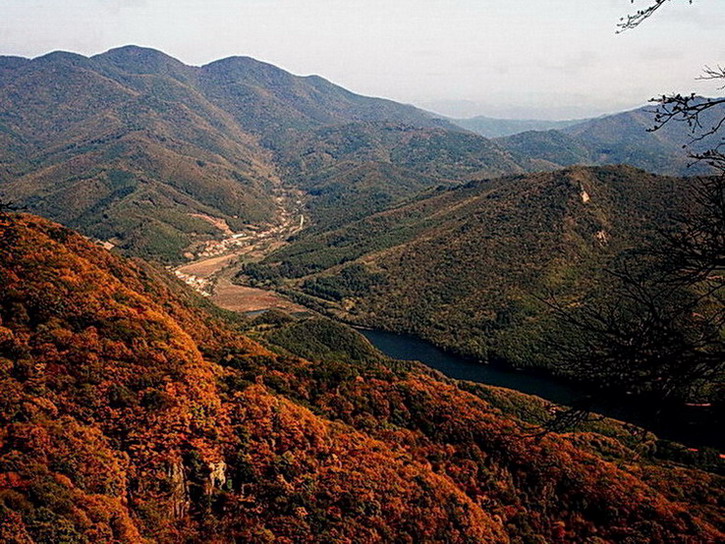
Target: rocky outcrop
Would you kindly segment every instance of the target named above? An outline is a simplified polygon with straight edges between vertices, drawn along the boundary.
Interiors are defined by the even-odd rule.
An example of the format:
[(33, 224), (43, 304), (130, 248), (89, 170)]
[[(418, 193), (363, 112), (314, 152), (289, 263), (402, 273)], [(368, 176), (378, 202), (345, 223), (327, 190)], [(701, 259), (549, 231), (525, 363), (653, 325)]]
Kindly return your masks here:
[(190, 500), (188, 484), (183, 464), (180, 460), (168, 465), (167, 474), (170, 481), (171, 495), (171, 506), (172, 514), (175, 519), (182, 519), (188, 514), (190, 506)]

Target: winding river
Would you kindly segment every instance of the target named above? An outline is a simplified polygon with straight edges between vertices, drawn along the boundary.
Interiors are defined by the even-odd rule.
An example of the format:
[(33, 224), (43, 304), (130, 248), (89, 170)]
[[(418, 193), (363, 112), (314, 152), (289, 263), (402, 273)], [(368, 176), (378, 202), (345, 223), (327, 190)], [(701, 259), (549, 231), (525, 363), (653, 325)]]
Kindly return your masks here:
[[(419, 361), (452, 378), (503, 387), (538, 396), (559, 404), (570, 404), (585, 397), (587, 390), (570, 382), (554, 377), (492, 365), (480, 364), (443, 351), (429, 343), (413, 337), (374, 330), (358, 329), (375, 347), (389, 356), (398, 359)], [(595, 402), (592, 407), (593, 411), (624, 421), (633, 423), (650, 430), (662, 438), (679, 442), (691, 447), (713, 447), (725, 451), (725, 435), (722, 414), (712, 407), (697, 407), (678, 404), (664, 407), (658, 412), (653, 409), (651, 403), (631, 397), (610, 395), (609, 398)]]

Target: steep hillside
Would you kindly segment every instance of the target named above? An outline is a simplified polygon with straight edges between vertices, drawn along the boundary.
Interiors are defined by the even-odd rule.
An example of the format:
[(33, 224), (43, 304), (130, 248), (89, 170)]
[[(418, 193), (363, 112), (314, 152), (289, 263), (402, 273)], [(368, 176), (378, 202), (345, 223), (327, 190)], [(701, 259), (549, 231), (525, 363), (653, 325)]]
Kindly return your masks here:
[(335, 125), (353, 122), (387, 122), (426, 127), (438, 126), (453, 129), (454, 125), (416, 108), (387, 100), (357, 95), (318, 76), (298, 77), (271, 65), (246, 57), (231, 57), (202, 66), (200, 73), (200, 86), (204, 94), (226, 111), (231, 112), (241, 126), (262, 137), (266, 144), (276, 150), (285, 150), (291, 134), (327, 125)]
[(472, 179), (497, 176), (523, 171), (510, 154), (491, 142), (470, 133), (447, 130), (440, 128), (420, 128), (402, 124), (382, 123), (352, 123), (326, 127), (301, 134), (290, 142), (281, 161), (291, 181), (309, 194), (307, 206), (316, 230), (356, 219), (384, 209), (391, 205), (424, 189), (441, 185), (453, 185)]
[(320, 231), (349, 223), (385, 209), (399, 201), (407, 198), (426, 189), (443, 184), (452, 184), (434, 177), (397, 167), (385, 161), (371, 161), (339, 160), (325, 167), (321, 167), (309, 175), (299, 179), (300, 185), (308, 195), (308, 209), (314, 217), (314, 224), (307, 228)]
[(0, 127), (16, 137), (18, 152), (3, 164), (5, 172), (0, 187), (6, 198), (37, 212), (83, 230), (86, 234), (111, 241), (136, 253), (166, 260), (177, 256), (196, 234), (213, 235), (217, 230), (193, 214), (215, 215), (238, 229), (243, 223), (272, 220), (274, 207), (269, 195), (274, 173), (264, 152), (229, 116), (200, 95), (192, 86), (196, 71), (157, 51), (126, 47), (90, 59), (68, 53), (54, 53), (23, 63), (1, 61), (5, 67), (0, 87)]
[(323, 128), (303, 135), (290, 143), (286, 162), (291, 169), (305, 174), (330, 165), (340, 160), (370, 161), (379, 160), (413, 171), (443, 179), (465, 180), (484, 175), (494, 176), (521, 170), (508, 154), (490, 141), (467, 132), (389, 123), (354, 123)]
[[(357, 95), (316, 76), (298, 77), (273, 66), (245, 57), (234, 57), (193, 68), (156, 50), (127, 46), (92, 57), (56, 52), (32, 60), (0, 56), (0, 192), (5, 198), (103, 240), (108, 240), (133, 254), (177, 262), (187, 246), (196, 241), (222, 236), (222, 231), (203, 217), (211, 217), (237, 231), (246, 225), (277, 221), (276, 198), (285, 187), (296, 187), (339, 162), (365, 164), (373, 160), (411, 171), (421, 179), (399, 187), (396, 178), (380, 177), (377, 185), (387, 201), (432, 183), (426, 176), (457, 180), (472, 175), (518, 172), (518, 166), (498, 146), (414, 107)], [(312, 195), (309, 210), (324, 223), (327, 206), (323, 201), (318, 211)], [(337, 187), (343, 191), (347, 184), (341, 179)]]
[(212, 316), (181, 287), (146, 265), (116, 258), (64, 227), (27, 215), (0, 216), (0, 526), (3, 542), (42, 543), (313, 542), (568, 543), (594, 542), (715, 543), (723, 539), (722, 478), (671, 464), (651, 457), (658, 445), (650, 435), (645, 443), (634, 441), (617, 422), (598, 422), (596, 428), (535, 438), (514, 412), (523, 408), (528, 420), (553, 409), (535, 399), (491, 388), (460, 386), (418, 367), (379, 359), (368, 349), (350, 351), (358, 340), (314, 322), (276, 333), (275, 339), (293, 352), (315, 331), (319, 343), (306, 345), (310, 357), (332, 344), (333, 352), (313, 363), (292, 355), (279, 355), (240, 335), (232, 325)]
[[(666, 174), (691, 175), (703, 172), (705, 167), (688, 168), (688, 164), (692, 162), (687, 155), (689, 151), (709, 148), (712, 139), (694, 143), (691, 150), (682, 147), (693, 139), (692, 128), (686, 123), (674, 121), (653, 132), (655, 105), (596, 119), (564, 129), (565, 133), (574, 137), (589, 148), (596, 164), (630, 164), (653, 172)], [(713, 120), (721, 117), (724, 108), (713, 108), (702, 117), (702, 126), (706, 129), (713, 125)], [(695, 135), (701, 134), (703, 129), (696, 129)]]
[(359, 324), (419, 335), (441, 346), (481, 359), (503, 358), (518, 365), (548, 366), (550, 360), (542, 342), (544, 333), (554, 328), (547, 306), (539, 300), (553, 295), (576, 300), (601, 287), (608, 276), (603, 270), (623, 251), (645, 245), (685, 207), (688, 181), (675, 178), (658, 177), (629, 167), (574, 168), (562, 171), (471, 182), (461, 187), (436, 189), (406, 203), (329, 232), (302, 235), (289, 246), (270, 256), (264, 264), (247, 266), (239, 280), (263, 285), (272, 284), (306, 298), (306, 302)]
[(528, 131), (513, 135), (499, 141), (520, 163), (526, 165), (527, 170), (534, 171), (556, 170), (562, 167), (576, 165), (590, 165), (598, 162), (593, 158), (593, 153), (589, 146), (575, 137), (558, 130), (549, 130), (545, 131)]

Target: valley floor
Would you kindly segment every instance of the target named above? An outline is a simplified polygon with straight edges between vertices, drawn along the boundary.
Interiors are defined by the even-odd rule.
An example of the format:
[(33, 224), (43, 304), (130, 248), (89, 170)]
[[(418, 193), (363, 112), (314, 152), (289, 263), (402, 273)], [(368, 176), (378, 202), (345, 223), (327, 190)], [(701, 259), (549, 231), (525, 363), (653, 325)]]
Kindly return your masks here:
[(273, 291), (237, 285), (230, 280), (236, 269), (232, 267), (224, 270), (216, 277), (212, 294), (210, 300), (219, 307), (227, 310), (244, 313), (254, 313), (270, 309), (278, 309), (293, 313), (305, 313), (310, 311), (306, 308), (293, 302), (281, 295)]
[(258, 261), (285, 244), (287, 239), (302, 230), (305, 220), (301, 208), (302, 200), (299, 191), (288, 189), (281, 189), (277, 199), (277, 223), (268, 225), (252, 226), (244, 232), (225, 232), (225, 238), (209, 242), (189, 263), (176, 267), (173, 271), (175, 275), (201, 294), (207, 297), (216, 305), (227, 310), (243, 313), (254, 313), (270, 309), (278, 309), (293, 313), (309, 312), (307, 308), (295, 303), (273, 291), (237, 285), (230, 281), (243, 262)]

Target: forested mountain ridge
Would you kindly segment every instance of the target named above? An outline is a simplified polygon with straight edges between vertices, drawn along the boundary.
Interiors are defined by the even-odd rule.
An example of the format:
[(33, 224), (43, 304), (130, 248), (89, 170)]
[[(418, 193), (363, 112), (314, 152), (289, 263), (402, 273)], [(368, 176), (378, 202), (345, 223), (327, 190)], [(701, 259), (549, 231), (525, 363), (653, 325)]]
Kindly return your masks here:
[[(31, 60), (14, 57), (0, 57), (0, 190), (5, 198), (102, 240), (109, 240), (134, 254), (176, 262), (185, 248), (193, 241), (219, 235), (219, 230), (202, 216), (219, 218), (236, 231), (246, 224), (273, 222), (276, 218), (275, 197), (283, 187), (296, 187), (323, 169), (353, 160), (360, 166), (381, 161), (421, 176), (415, 186), (430, 186), (429, 173), (446, 180), (465, 178), (467, 173), (492, 175), (517, 171), (517, 167), (498, 146), (416, 108), (387, 100), (359, 96), (316, 76), (300, 77), (247, 57), (231, 57), (199, 67), (187, 66), (159, 51), (127, 45), (90, 58), (60, 51)], [(402, 191), (383, 176), (375, 178), (375, 189), (387, 203)], [(344, 192), (344, 182), (336, 186)]]
[(534, 437), (523, 421), (542, 420), (553, 407), (537, 399), (499, 389), (452, 382), (417, 365), (385, 361), (368, 348), (349, 350), (357, 340), (317, 322), (294, 324), (269, 337), (293, 353), (304, 343), (311, 359), (322, 349), (308, 342), (312, 338), (338, 349), (314, 362), (273, 352), (239, 333), (246, 324), (212, 316), (209, 309), (182, 286), (148, 265), (115, 257), (66, 228), (30, 215), (0, 215), (0, 476), (0, 539), (26, 543), (157, 542), (417, 542), (474, 543), (589, 542), (715, 543), (723, 539), (722, 478), (655, 459), (659, 445), (651, 435), (636, 441), (616, 422), (602, 421), (571, 433)]
[(380, 211), (430, 187), (532, 171), (552, 170), (574, 164), (628, 163), (662, 173), (693, 174), (681, 145), (688, 137), (687, 127), (673, 124), (650, 134), (652, 116), (642, 109), (587, 121), (557, 131), (531, 132), (490, 140), (413, 106), (357, 95), (317, 76), (298, 76), (248, 57), (230, 57), (200, 67), (188, 66), (159, 51), (129, 45), (91, 57), (58, 51), (38, 58), (0, 57), (0, 197), (117, 246), (128, 253), (176, 264), (190, 246), (249, 226), (279, 222), (280, 197), (300, 190), (309, 224), (321, 230)]
[(54, 53), (29, 61), (0, 61), (4, 68), (0, 89), (0, 123), (11, 153), (3, 158), (3, 177), (0, 189), (8, 199), (99, 238), (148, 256), (165, 259), (187, 246), (195, 233), (212, 234), (215, 229), (193, 213), (218, 216), (234, 227), (250, 221), (258, 222), (272, 219), (274, 208), (269, 195), (274, 175), (269, 159), (250, 135), (242, 131), (231, 117), (193, 90), (194, 70), (158, 52), (136, 48), (125, 48), (91, 58), (65, 53)]
[(461, 186), (436, 189), (391, 209), (323, 233), (300, 234), (290, 245), (269, 256), (263, 264), (246, 266), (241, 280), (261, 285), (273, 285), (305, 297), (306, 302), (358, 324), (417, 335), (449, 349), (483, 360), (502, 358), (515, 365), (548, 367), (552, 364), (545, 339), (561, 328), (544, 301), (556, 297), (573, 304), (605, 288), (609, 277), (606, 271), (619, 257), (653, 243), (690, 205), (691, 180), (657, 176), (626, 166), (611, 167), (575, 167), (560, 171), (475, 181)]

